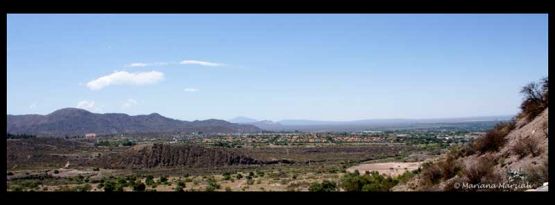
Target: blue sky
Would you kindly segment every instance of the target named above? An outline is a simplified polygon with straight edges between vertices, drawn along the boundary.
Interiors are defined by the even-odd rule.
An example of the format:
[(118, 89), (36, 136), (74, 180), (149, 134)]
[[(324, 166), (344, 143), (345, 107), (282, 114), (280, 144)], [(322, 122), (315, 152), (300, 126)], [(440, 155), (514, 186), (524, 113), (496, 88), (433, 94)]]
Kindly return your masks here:
[(39, 15), (9, 14), (7, 24), (7, 78), (8, 114), (46, 114), (63, 107), (79, 107), (102, 113), (121, 112), (133, 115), (157, 112), (165, 116), (184, 120), (225, 119), (241, 116), (270, 120), (293, 119), (338, 120), (401, 118), (434, 118), (516, 114), (522, 97), (518, 92), (523, 85), (547, 76), (547, 14), (503, 15), (458, 15), (296, 14), (238, 14), (130, 15)]

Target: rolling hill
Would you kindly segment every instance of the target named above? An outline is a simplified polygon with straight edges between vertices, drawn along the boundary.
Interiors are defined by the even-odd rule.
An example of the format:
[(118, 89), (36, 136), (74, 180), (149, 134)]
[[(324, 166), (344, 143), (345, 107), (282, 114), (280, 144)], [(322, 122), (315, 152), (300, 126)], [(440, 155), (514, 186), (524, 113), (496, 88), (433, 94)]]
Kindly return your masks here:
[(72, 108), (64, 108), (45, 115), (7, 115), (7, 132), (15, 134), (30, 134), (48, 136), (83, 135), (86, 133), (107, 134), (132, 133), (189, 132), (218, 133), (236, 133), (259, 132), (262, 130), (253, 125), (237, 124), (221, 120), (212, 119), (199, 121), (184, 121), (168, 118), (156, 113), (145, 115), (141, 115), (131, 116), (126, 114), (116, 113), (109, 113), (103, 114), (93, 113), (82, 109)]

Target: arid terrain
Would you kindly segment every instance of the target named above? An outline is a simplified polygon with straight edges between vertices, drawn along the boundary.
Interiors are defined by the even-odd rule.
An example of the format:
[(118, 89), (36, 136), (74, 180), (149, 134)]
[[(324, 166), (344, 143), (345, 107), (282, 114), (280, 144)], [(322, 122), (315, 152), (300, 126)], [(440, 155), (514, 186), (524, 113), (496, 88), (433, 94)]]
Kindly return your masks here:
[[(498, 122), (490, 128), (484, 129), (482, 124), (464, 122), (457, 125), (436, 125), (429, 127), (418, 126), (409, 128), (367, 132), (269, 132), (234, 134), (228, 133), (140, 133), (56, 137), (48, 136), (38, 137), (26, 134), (9, 134), (7, 141), (7, 169), (8, 191), (493, 191), (516, 191), (531, 190), (543, 186), (548, 180), (548, 129), (547, 80), (543, 86), (532, 86), (531, 90), (523, 90), (528, 97), (521, 106), (522, 112), (511, 120)], [(92, 115), (78, 110), (63, 110), (66, 115)], [(479, 187), (485, 184), (496, 184), (497, 187)]]
[(421, 166), (422, 162), (387, 162), (381, 163), (377, 162), (375, 163), (365, 163), (354, 166), (347, 169), (347, 172), (355, 172), (355, 170), (361, 173), (376, 171), (382, 175), (393, 176), (398, 176), (402, 174), (407, 171), (415, 171)]

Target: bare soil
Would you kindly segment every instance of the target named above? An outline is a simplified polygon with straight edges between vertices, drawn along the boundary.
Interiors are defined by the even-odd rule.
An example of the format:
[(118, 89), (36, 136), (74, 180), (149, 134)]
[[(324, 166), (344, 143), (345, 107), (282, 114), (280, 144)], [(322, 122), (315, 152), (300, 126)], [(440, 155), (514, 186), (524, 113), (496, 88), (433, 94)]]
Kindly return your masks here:
[(353, 172), (357, 170), (361, 173), (365, 173), (366, 171), (373, 172), (371, 171), (376, 171), (383, 175), (392, 176), (392, 177), (400, 175), (407, 171), (412, 171), (418, 169), (422, 163), (423, 162), (386, 162), (384, 163), (370, 163), (362, 164), (351, 167), (347, 169), (347, 172)]

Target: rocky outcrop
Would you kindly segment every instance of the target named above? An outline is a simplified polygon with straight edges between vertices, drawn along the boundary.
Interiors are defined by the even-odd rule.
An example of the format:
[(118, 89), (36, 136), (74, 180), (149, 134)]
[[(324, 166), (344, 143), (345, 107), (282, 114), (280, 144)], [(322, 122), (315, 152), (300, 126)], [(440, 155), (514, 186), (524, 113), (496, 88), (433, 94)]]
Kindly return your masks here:
[(239, 165), (262, 164), (263, 162), (234, 151), (223, 148), (208, 148), (196, 145), (179, 145), (157, 144), (152, 144), (148, 145), (138, 145), (131, 148), (125, 152), (114, 155), (108, 155), (96, 162), (106, 168), (145, 168), (168, 167), (178, 167), (182, 166), (191, 167), (212, 167), (234, 165)]

